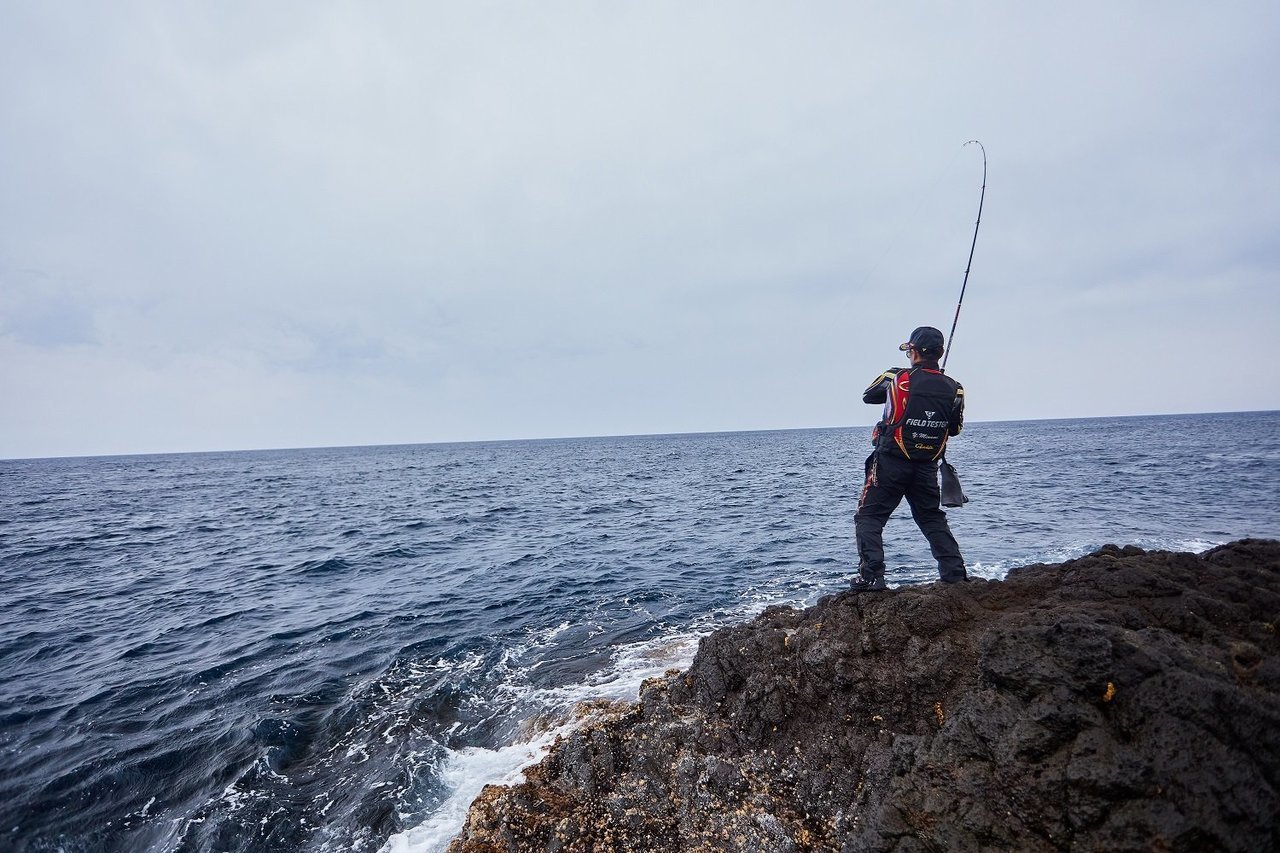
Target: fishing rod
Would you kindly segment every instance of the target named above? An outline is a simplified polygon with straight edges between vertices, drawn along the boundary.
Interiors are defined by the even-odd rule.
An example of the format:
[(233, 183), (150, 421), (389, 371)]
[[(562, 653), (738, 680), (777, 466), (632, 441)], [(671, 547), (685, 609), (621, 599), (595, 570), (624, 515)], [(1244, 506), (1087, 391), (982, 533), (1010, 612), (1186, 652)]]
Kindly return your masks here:
[(985, 195), (985, 187), (987, 176), (987, 159), (984, 146), (976, 139), (965, 142), (964, 146), (971, 144), (977, 144), (982, 151), (983, 163), (983, 179), (977, 218), (961, 291), (950, 332), (947, 338), (941, 369), (945, 370), (946, 363), (953, 345), (954, 337), (972, 263)]

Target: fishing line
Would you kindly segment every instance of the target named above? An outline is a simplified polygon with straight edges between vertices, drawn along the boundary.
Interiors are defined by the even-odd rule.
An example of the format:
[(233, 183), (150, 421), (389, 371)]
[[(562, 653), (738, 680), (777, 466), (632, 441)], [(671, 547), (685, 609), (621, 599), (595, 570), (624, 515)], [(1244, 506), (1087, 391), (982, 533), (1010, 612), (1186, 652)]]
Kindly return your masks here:
[(954, 345), (954, 336), (972, 264), (985, 196), (985, 187), (987, 176), (987, 158), (984, 145), (976, 139), (965, 142), (963, 147), (972, 144), (977, 144), (981, 150), (983, 159), (983, 178), (977, 217), (974, 232), (959, 299), (953, 320), (953, 324), (946, 340), (946, 348), (941, 366), (941, 369), (945, 370), (947, 359)]

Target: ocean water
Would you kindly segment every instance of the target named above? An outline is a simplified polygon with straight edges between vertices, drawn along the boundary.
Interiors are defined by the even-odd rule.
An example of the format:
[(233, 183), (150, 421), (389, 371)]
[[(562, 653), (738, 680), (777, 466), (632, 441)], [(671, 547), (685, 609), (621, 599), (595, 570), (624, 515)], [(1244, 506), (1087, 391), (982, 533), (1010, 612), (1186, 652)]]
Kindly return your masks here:
[[(0, 461), (0, 849), (22, 851), (440, 851), (459, 828), (470, 800), (485, 783), (513, 780), (591, 700), (633, 700), (643, 679), (689, 663), (700, 636), (775, 603), (806, 604), (845, 585), (855, 568), (852, 521), (868, 436), (862, 428), (442, 445)], [(1109, 542), (1191, 551), (1245, 536), (1280, 537), (1280, 412), (972, 424), (949, 453), (973, 502), (949, 514), (972, 574), (1000, 578), (1011, 566), (1076, 557)], [(936, 571), (904, 505), (885, 530), (891, 584), (929, 583)]]

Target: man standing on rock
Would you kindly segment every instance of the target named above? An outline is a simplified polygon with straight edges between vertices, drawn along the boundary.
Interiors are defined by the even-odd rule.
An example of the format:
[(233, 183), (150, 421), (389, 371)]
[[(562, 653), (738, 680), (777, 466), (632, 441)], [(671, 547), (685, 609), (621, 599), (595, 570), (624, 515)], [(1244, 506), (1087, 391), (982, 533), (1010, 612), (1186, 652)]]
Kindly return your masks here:
[(884, 404), (882, 418), (873, 431), (874, 450), (865, 462), (866, 478), (855, 517), (856, 540), (860, 559), (859, 577), (850, 583), (854, 592), (886, 590), (882, 529), (905, 495), (915, 522), (927, 539), (944, 583), (967, 580), (964, 561), (941, 506), (937, 467), (949, 437), (958, 434), (962, 429), (964, 397), (962, 385), (943, 374), (938, 364), (944, 350), (944, 336), (938, 329), (926, 326), (914, 329), (908, 342), (898, 348), (908, 354), (910, 368), (891, 368), (880, 375), (862, 394), (865, 404)]

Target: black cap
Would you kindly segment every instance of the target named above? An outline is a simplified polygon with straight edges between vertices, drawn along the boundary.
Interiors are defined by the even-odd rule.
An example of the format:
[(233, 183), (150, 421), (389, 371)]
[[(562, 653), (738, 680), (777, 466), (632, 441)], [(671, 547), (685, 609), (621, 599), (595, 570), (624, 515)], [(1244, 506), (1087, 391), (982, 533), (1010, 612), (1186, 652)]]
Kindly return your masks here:
[(913, 348), (919, 351), (930, 351), (941, 352), (944, 348), (944, 337), (940, 330), (933, 327), (924, 326), (916, 328), (911, 334), (909, 341), (900, 345), (899, 350), (904, 351)]

